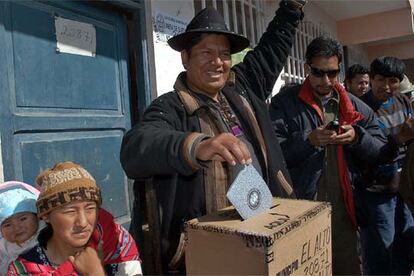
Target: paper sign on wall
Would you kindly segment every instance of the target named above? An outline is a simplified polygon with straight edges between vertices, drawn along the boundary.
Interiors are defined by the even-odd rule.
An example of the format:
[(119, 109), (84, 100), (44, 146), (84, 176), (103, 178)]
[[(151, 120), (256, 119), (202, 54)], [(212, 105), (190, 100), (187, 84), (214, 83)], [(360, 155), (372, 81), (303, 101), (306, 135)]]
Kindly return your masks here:
[(56, 38), (57, 42), (56, 51), (62, 53), (66, 53), (87, 56), (94, 57), (96, 53), (96, 32), (95, 27), (91, 24), (80, 22), (59, 17), (55, 17), (55, 22)]
[(159, 12), (155, 12), (153, 16), (153, 23), (155, 34), (155, 41), (159, 43), (166, 43), (169, 38), (185, 31), (187, 23), (181, 19), (164, 13)]

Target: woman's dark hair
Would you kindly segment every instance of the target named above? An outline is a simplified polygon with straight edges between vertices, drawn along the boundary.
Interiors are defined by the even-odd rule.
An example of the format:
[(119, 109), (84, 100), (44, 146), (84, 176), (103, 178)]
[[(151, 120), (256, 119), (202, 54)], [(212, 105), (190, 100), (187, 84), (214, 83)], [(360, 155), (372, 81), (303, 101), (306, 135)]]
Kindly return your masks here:
[(363, 75), (365, 74), (369, 74), (369, 71), (367, 67), (363, 65), (359, 64), (355, 64), (353, 65), (347, 69), (345, 76), (345, 80), (347, 80), (351, 81), (355, 76), (359, 74)]
[(370, 66), (370, 77), (373, 78), (377, 75), (381, 75), (385, 77), (396, 77), (401, 81), (403, 80), (406, 67), (403, 61), (395, 57), (387, 56), (382, 56), (377, 58), (373, 61), (372, 62)]
[(48, 223), (46, 223), (46, 227), (41, 230), (38, 236), (38, 240), (39, 244), (42, 248), (47, 249), (47, 243), (51, 238), (53, 235), (53, 230), (52, 226)]
[(342, 46), (339, 42), (329, 37), (325, 36), (321, 36), (312, 40), (307, 47), (306, 52), (306, 63), (311, 64), (313, 58), (318, 57), (324, 57), (328, 58), (336, 56), (338, 59), (338, 63), (341, 63), (343, 54)]

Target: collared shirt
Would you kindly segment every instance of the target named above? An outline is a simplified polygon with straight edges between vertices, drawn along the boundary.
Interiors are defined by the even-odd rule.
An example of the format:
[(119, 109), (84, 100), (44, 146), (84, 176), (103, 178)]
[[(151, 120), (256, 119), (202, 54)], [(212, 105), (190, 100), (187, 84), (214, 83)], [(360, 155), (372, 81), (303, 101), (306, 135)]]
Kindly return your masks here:
[(315, 97), (315, 101), (319, 106), (323, 113), (324, 117), (324, 123), (326, 124), (334, 120), (338, 120), (339, 108), (339, 102), (340, 100), (339, 95), (334, 89), (333, 92), (331, 96), (326, 98), (324, 98), (321, 100)]

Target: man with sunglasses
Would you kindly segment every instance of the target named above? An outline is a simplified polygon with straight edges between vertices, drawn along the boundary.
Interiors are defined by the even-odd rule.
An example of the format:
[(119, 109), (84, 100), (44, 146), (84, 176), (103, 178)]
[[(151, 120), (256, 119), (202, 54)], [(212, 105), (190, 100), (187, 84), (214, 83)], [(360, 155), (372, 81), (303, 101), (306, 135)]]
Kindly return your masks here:
[(365, 168), (361, 182), (364, 186), (363, 197), (367, 214), (367, 221), (364, 227), (361, 227), (361, 238), (364, 274), (371, 275), (409, 275), (411, 271), (411, 265), (408, 258), (411, 248), (407, 247), (406, 233), (408, 229), (414, 227), (412, 215), (398, 192), (400, 181), (400, 172), (402, 168), (408, 145), (414, 138), (414, 124), (412, 107), (408, 98), (399, 92), (400, 84), (404, 77), (405, 64), (396, 57), (383, 56), (375, 59), (370, 65), (371, 89), (361, 99), (374, 110), (379, 120), (381, 129), (388, 139), (387, 146), (391, 154), (385, 154), (374, 164)]
[(333, 275), (341, 274), (354, 275), (361, 274), (356, 244), (357, 214), (353, 198), (353, 180), (358, 173), (355, 163), (357, 159), (363, 162), (369, 162), (377, 157), (385, 143), (385, 139), (379, 128), (378, 123), (372, 111), (356, 97), (350, 94), (339, 84), (338, 79), (342, 57), (342, 47), (336, 40), (326, 37), (317, 37), (307, 46), (305, 69), (308, 75), (305, 81), (302, 85), (289, 86), (274, 97), (269, 110), (274, 129), (279, 139), (292, 180), (295, 193), (298, 198), (331, 202), (333, 210), (332, 215)]

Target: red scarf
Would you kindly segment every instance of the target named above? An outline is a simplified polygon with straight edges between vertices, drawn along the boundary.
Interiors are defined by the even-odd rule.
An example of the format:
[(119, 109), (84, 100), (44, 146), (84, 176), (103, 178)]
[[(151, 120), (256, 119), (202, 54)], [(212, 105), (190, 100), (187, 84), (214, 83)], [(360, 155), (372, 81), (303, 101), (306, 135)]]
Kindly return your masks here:
[[(351, 221), (356, 229), (357, 225), (352, 189), (344, 153), (343, 145), (338, 145), (337, 151), (338, 161), (338, 166), (341, 188), (343, 193), (343, 197), (346, 209)], [(337, 81), (334, 86), (334, 90), (338, 93), (340, 99), (339, 102), (339, 121), (340, 125), (352, 125), (363, 119), (363, 115), (355, 110), (349, 97), (347, 92)], [(322, 122), (324, 122), (324, 118), (323, 113), (318, 104), (314, 101), (314, 97), (310, 83), (308, 79), (306, 79), (299, 93), (299, 98), (312, 107), (317, 113)]]

